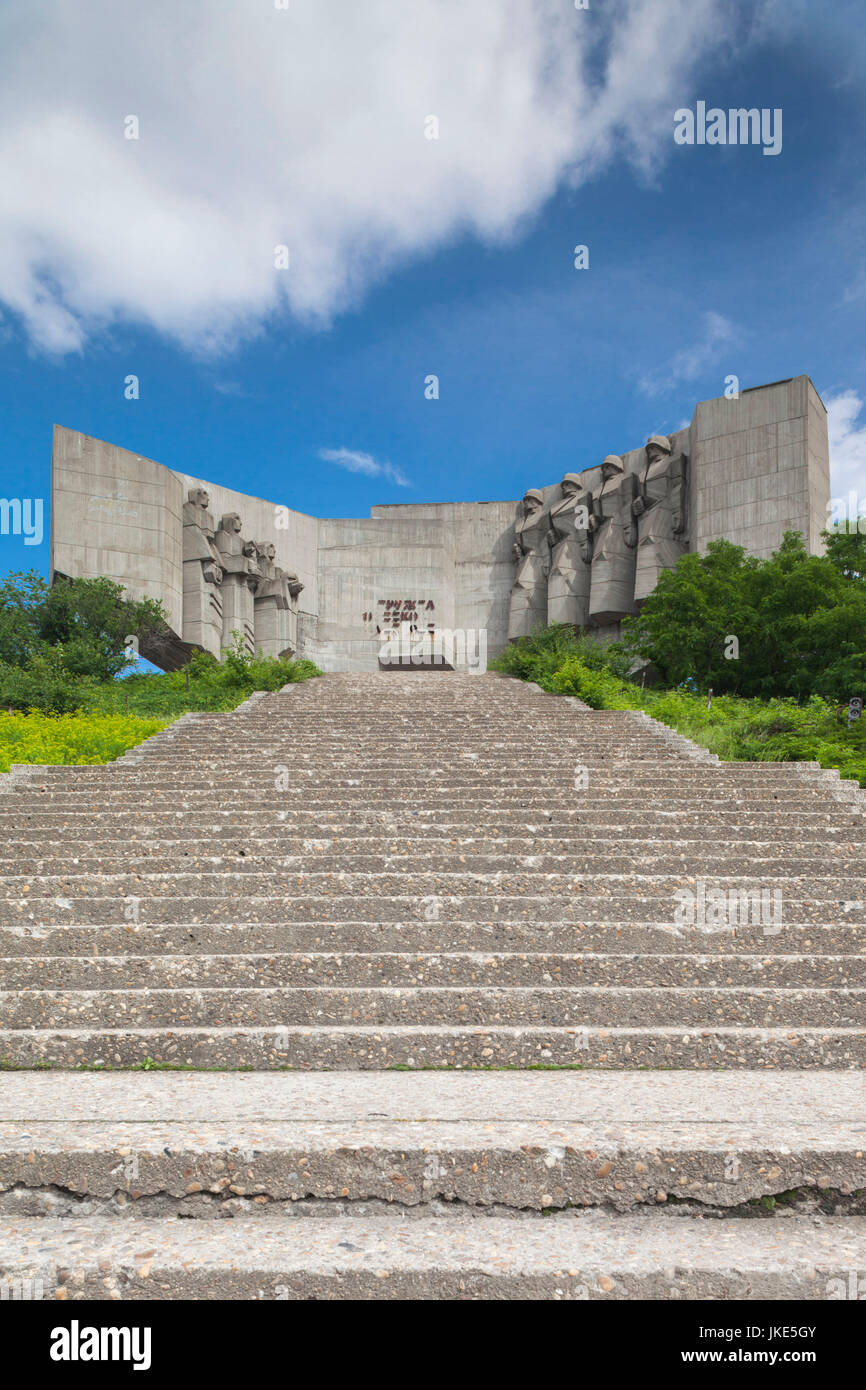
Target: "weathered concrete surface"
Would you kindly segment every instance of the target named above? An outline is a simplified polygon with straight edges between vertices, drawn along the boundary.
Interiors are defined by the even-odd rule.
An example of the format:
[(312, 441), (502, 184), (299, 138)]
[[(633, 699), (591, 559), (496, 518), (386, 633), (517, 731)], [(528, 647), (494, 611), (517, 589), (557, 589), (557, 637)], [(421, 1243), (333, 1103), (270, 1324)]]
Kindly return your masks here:
[(92, 1210), (139, 1216), (166, 1213), (185, 1216), (316, 1214), (370, 1201), (409, 1209), (444, 1202), (481, 1210), (539, 1211), (570, 1206), (608, 1206), (620, 1211), (676, 1201), (714, 1209), (740, 1208), (758, 1198), (804, 1189), (830, 1210), (861, 1210), (866, 1198), (866, 1089), (862, 1076), (846, 1074), (771, 1076), (705, 1076), (685, 1072), (668, 1075), (513, 1074), (252, 1076), (240, 1074), (4, 1076), (0, 1079), (0, 1211), (8, 1215), (85, 1215)]
[[(186, 720), (110, 768), (17, 770), (1, 786), (0, 950), (7, 989), (0, 999), (0, 1056), (11, 1066), (60, 1068), (56, 1073), (0, 1071), (0, 1277), (47, 1298), (846, 1298), (864, 1266), (864, 994), (863, 797), (795, 767), (724, 767), (626, 712), (595, 712), (494, 677), (339, 676), (247, 702), (243, 711)], [(703, 880), (738, 892), (752, 882), (783, 894), (783, 918), (709, 925), (676, 919), (676, 892)], [(152, 1063), (227, 1069), (207, 1074), (108, 1071)], [(491, 1067), (577, 1068), (516, 1074)], [(577, 762), (589, 771), (588, 787), (573, 786)]]
[(389, 1221), (343, 1220), (275, 1223), (162, 1221), (135, 1222), (16, 1220), (0, 1232), (0, 1278), (27, 1279), (43, 1299), (164, 1300), (182, 1298), (282, 1300), (307, 1299), (497, 1299), (520, 1300), (721, 1299), (828, 1300), (849, 1286), (848, 1272), (866, 1266), (866, 1232), (861, 1224), (837, 1218), (764, 1222), (677, 1220), (655, 1212), (635, 1217), (592, 1212), (544, 1219)]
[(159, 463), (103, 441), (55, 425), (52, 457), (51, 572), (77, 577), (109, 577), (122, 584), (135, 598), (159, 598), (166, 608), (169, 625), (178, 637), (182, 634), (183, 600), (183, 504), (186, 492), (176, 474)]
[[(803, 776), (794, 765), (728, 765), (697, 759), (693, 746), (626, 712), (594, 712), (500, 677), (427, 674), (409, 679), (378, 675), (333, 676), (250, 702), (243, 711), (194, 719), (157, 737), (114, 766), (16, 771), (0, 794), (0, 821), (10, 845), (0, 856), (0, 937), (8, 987), (0, 999), (0, 1055), (10, 1066), (127, 1067), (145, 1063), (282, 1070), (535, 1066), (765, 1069), (858, 1068), (866, 1064), (864, 797), (839, 800), (835, 783)], [(679, 905), (706, 882), (737, 910), (720, 925), (684, 920)], [(780, 913), (754, 916), (775, 895)], [(573, 786), (578, 762), (588, 785)]]
[(765, 1072), (685, 1073), (516, 1073), (483, 1075), (454, 1073), (334, 1073), (277, 1075), (194, 1073), (61, 1074), (0, 1072), (0, 1123), (69, 1121), (84, 1122), (220, 1121), (350, 1123), (373, 1117), (390, 1121), (602, 1122), (610, 1124), (717, 1125), (788, 1125), (806, 1128), (823, 1123), (866, 1127), (866, 1077), (848, 1072), (788, 1073), (783, 1076)]

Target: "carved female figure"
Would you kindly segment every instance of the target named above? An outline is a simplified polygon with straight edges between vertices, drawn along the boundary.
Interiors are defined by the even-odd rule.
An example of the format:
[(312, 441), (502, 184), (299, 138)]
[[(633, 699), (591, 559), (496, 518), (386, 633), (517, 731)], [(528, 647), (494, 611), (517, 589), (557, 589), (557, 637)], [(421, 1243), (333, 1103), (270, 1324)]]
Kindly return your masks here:
[(222, 642), (223, 610), (220, 588), (223, 578), (220, 554), (215, 545), (213, 519), (208, 509), (210, 500), (207, 491), (201, 488), (189, 489), (187, 502), (183, 505), (183, 634), (189, 643), (219, 656)]
[(638, 525), (638, 542), (634, 599), (640, 603), (654, 589), (662, 569), (673, 567), (686, 549), (686, 457), (682, 453), (673, 458), (670, 440), (664, 436), (651, 436), (646, 447), (646, 463), (639, 476), (637, 494), (632, 503), (632, 511)]
[(544, 512), (542, 491), (530, 488), (524, 496), (522, 503), (522, 515), (516, 523), (512, 555), (517, 568), (511, 594), (509, 627), (508, 632), (509, 640), (528, 635), (547, 624), (547, 578), (550, 566), (548, 531), (548, 522)]
[(268, 655), (281, 656), (295, 653), (298, 642), (297, 595), (305, 588), (294, 572), (287, 572), (276, 564), (276, 546), (271, 542), (257, 541), (256, 546), (261, 574), (255, 596), (255, 632), (256, 650)]
[(584, 487), (580, 474), (566, 473), (561, 484), (562, 498), (550, 508), (548, 541), (551, 548), (551, 564), (547, 593), (547, 625), (562, 623), (584, 628), (588, 624), (591, 576), (592, 536), (590, 525), (592, 510), (592, 493)]
[(590, 617), (592, 623), (599, 626), (618, 622), (623, 616), (635, 612), (634, 591), (635, 548), (637, 537), (637, 525), (630, 506), (634, 495), (633, 476), (626, 477), (622, 460), (619, 456), (609, 455), (602, 462), (602, 485), (594, 492), (591, 525), (593, 541)]

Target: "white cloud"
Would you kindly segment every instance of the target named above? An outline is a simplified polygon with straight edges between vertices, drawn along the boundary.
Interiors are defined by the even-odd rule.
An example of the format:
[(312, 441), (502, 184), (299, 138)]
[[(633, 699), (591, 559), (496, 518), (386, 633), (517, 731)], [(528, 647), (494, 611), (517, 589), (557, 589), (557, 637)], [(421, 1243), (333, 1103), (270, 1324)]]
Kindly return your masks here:
[[(37, 348), (67, 353), (116, 320), (141, 322), (201, 353), (228, 347), (286, 307), (305, 323), (326, 323), (395, 266), (467, 234), (494, 243), (515, 234), (564, 180), (576, 184), (622, 154), (647, 171), (672, 149), (672, 111), (685, 100), (694, 66), (721, 35), (724, 9), (708, 0), (621, 0), (583, 13), (562, 0), (297, 0), (279, 11), (267, 0), (79, 0), (5, 0), (0, 17), (4, 73), (0, 110), (0, 302), (20, 317)], [(424, 139), (424, 121), (434, 113), (442, 124), (438, 142)], [(290, 269), (274, 269), (274, 247), (290, 247)], [(124, 139), (124, 119), (138, 116), (140, 139)]]
[(354, 473), (359, 473), (369, 477), (381, 477), (401, 487), (411, 487), (411, 483), (398, 468), (386, 461), (379, 462), (370, 454), (345, 448), (337, 449), (320, 449), (319, 458)]
[[(676, 352), (661, 371), (645, 375), (640, 382), (640, 387), (647, 395), (656, 396), (673, 389), (682, 383), (695, 380), (712, 365), (720, 361), (720, 349), (732, 347), (737, 341), (737, 333), (733, 324), (725, 316), (714, 311), (707, 311), (702, 318), (702, 329), (693, 344)], [(718, 394), (722, 394), (723, 386), (720, 382)], [(721, 378), (728, 373), (727, 367)]]
[(866, 416), (863, 399), (852, 389), (827, 399), (831, 484), (832, 497), (847, 498), (848, 491), (856, 491), (862, 505), (866, 499)]

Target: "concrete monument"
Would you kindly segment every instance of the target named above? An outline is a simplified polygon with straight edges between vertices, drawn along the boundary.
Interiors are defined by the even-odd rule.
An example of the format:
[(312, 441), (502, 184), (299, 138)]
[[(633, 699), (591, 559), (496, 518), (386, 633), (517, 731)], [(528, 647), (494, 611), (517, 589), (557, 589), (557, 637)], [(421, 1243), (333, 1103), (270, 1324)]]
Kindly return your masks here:
[(246, 650), (253, 654), (255, 650), (254, 598), (261, 573), (255, 544), (242, 538), (242, 518), (237, 512), (223, 515), (215, 535), (215, 542), (223, 572), (223, 616), (222, 649), (230, 649), (238, 635)]
[(279, 656), (294, 655), (297, 650), (298, 634), (297, 599), (304, 587), (295, 574), (289, 574), (275, 563), (276, 547), (273, 542), (256, 541), (261, 578), (254, 597), (254, 625), (256, 649), (265, 655)]
[(218, 657), (222, 647), (223, 609), (221, 589), (224, 573), (214, 539), (213, 517), (209, 511), (209, 495), (203, 488), (189, 489), (183, 509), (183, 630), (190, 643)]
[(778, 547), (786, 530), (801, 531), (810, 553), (820, 553), (830, 497), (826, 410), (808, 377), (802, 376), (699, 403), (688, 425), (631, 449), (619, 439), (602, 468), (589, 459), (572, 462), (573, 445), (563, 440), (564, 478), (514, 500), (375, 506), (367, 519), (318, 518), (290, 509), (279, 495), (268, 502), (63, 427), (55, 427), (52, 488), (52, 574), (112, 577), (136, 597), (159, 598), (167, 614), (166, 632), (146, 655), (168, 669), (183, 665), (193, 650), (222, 651), (240, 630), (245, 649), (308, 656), (326, 671), (378, 670), (381, 636), (396, 624), (486, 634), (487, 652), (494, 657), (514, 637), (557, 620), (587, 627), (604, 640), (617, 635), (622, 617), (637, 610), (666, 568), (687, 551), (703, 553), (711, 540), (723, 537), (764, 558)]

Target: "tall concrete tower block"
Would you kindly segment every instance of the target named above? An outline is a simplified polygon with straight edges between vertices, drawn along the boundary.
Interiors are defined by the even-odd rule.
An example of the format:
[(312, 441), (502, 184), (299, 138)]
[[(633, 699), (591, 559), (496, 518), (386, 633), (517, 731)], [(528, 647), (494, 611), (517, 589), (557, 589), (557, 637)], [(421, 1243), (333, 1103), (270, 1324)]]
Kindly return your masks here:
[(811, 553), (822, 551), (821, 532), (828, 524), (830, 493), (827, 411), (809, 377), (802, 376), (742, 392), (737, 399), (718, 398), (697, 405), (690, 430), (692, 481), (692, 546), (703, 554), (710, 540), (724, 538), (743, 547), (751, 554), (765, 559), (778, 547), (786, 530), (800, 530)]

